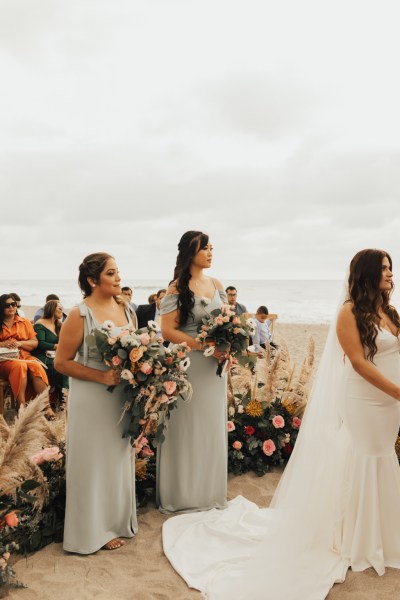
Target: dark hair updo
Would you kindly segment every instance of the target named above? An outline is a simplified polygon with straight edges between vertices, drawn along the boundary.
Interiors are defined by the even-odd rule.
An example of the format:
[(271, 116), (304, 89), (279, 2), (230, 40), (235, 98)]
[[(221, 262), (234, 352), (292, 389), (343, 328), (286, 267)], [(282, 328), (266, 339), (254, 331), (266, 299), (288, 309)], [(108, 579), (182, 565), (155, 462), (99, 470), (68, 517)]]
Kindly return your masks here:
[(367, 358), (372, 362), (377, 350), (376, 339), (380, 325), (379, 311), (387, 314), (390, 320), (400, 329), (400, 319), (397, 311), (390, 303), (390, 298), (394, 288), (392, 283), (392, 290), (380, 290), (380, 283), (382, 276), (382, 260), (387, 257), (392, 271), (392, 260), (389, 254), (385, 251), (377, 249), (365, 249), (357, 253), (351, 261), (348, 282), (348, 301), (352, 302), (352, 311), (355, 317), (362, 344), (367, 350)]
[(198, 251), (205, 248), (209, 241), (209, 236), (199, 231), (187, 231), (181, 238), (178, 245), (178, 254), (174, 271), (174, 280), (176, 288), (178, 292), (178, 297), (179, 325), (185, 325), (194, 307), (194, 294), (189, 287), (189, 282), (191, 278), (190, 268), (193, 260)]
[(108, 260), (113, 258), (112, 256), (104, 252), (99, 252), (91, 254), (84, 258), (79, 267), (79, 273), (78, 282), (83, 294), (84, 299), (92, 294), (92, 288), (88, 281), (90, 277), (96, 285), (99, 281), (101, 272), (103, 271)]

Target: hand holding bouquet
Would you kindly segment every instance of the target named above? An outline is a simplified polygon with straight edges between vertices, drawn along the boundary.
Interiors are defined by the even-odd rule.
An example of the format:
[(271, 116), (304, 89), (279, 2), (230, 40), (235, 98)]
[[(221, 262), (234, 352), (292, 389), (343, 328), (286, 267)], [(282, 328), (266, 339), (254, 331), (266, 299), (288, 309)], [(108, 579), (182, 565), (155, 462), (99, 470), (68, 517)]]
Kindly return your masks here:
[[(191, 361), (186, 355), (191, 350), (185, 343), (172, 345), (168, 348), (163, 347), (163, 340), (159, 336), (156, 322), (149, 321), (148, 326), (137, 330), (129, 329), (120, 331), (111, 321), (106, 321), (101, 328), (94, 331), (86, 340), (87, 345), (96, 345), (106, 365), (110, 366), (118, 370), (121, 378), (125, 383), (125, 390), (128, 394), (121, 418), (128, 414), (130, 418), (126, 433), (133, 438), (135, 447), (143, 446), (140, 440), (147, 435), (154, 434), (157, 442), (163, 439), (163, 431), (172, 410), (176, 407), (179, 396), (190, 399), (191, 389), (186, 373)], [(109, 391), (113, 390), (115, 386), (110, 386)]]
[[(206, 316), (202, 320), (198, 327), (198, 335), (196, 339), (203, 344), (205, 356), (212, 356), (216, 350), (235, 359), (243, 366), (253, 366), (255, 361), (255, 357), (249, 357), (247, 350), (249, 343), (250, 336), (254, 334), (255, 328), (253, 321), (237, 315), (231, 310), (229, 306), (224, 304), (220, 309), (215, 309)], [(221, 376), (230, 358), (226, 358), (223, 362), (219, 362), (216, 374)]]

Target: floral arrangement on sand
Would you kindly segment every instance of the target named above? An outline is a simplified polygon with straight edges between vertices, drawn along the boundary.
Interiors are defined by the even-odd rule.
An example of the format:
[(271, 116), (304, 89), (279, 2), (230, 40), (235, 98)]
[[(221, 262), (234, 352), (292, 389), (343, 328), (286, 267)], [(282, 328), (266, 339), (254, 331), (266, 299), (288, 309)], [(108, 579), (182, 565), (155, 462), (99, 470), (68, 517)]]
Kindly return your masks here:
[[(242, 316), (236, 315), (226, 303), (219, 309), (214, 309), (204, 317), (202, 319), (198, 326), (198, 335), (196, 339), (204, 346), (204, 356), (212, 356), (215, 350), (226, 352), (242, 366), (252, 368), (255, 362), (255, 357), (248, 354), (247, 349), (249, 345), (250, 337), (255, 331), (255, 326), (252, 319), (246, 319)], [(227, 366), (228, 360), (223, 363), (219, 363), (217, 368), (216, 375), (221, 376)], [(202, 298), (201, 303), (205, 308), (210, 301), (206, 298)]]
[(280, 340), (278, 350), (272, 354), (267, 349), (257, 364), (254, 373), (238, 366), (233, 369), (228, 384), (228, 469), (236, 475), (252, 470), (260, 476), (269, 471), (273, 466), (282, 465), (290, 456), (294, 448), (307, 400), (308, 390), (314, 363), (314, 343), (311, 337), (306, 357), (296, 378), (294, 377), (295, 366), (291, 364), (290, 355), (284, 340)]
[(177, 405), (178, 397), (189, 401), (191, 394), (191, 385), (188, 380), (186, 372), (191, 363), (187, 355), (190, 350), (186, 343), (176, 344), (164, 347), (162, 339), (157, 332), (157, 323), (149, 321), (148, 326), (137, 330), (116, 328), (112, 321), (105, 321), (100, 329), (96, 330), (85, 339), (88, 346), (96, 346), (106, 365), (118, 370), (127, 392), (127, 399), (124, 405), (121, 418), (129, 415), (129, 421), (125, 434), (131, 436), (138, 454), (143, 453), (144, 447), (150, 453), (147, 436), (152, 433), (155, 445), (164, 439), (163, 431), (167, 424), (171, 412)]

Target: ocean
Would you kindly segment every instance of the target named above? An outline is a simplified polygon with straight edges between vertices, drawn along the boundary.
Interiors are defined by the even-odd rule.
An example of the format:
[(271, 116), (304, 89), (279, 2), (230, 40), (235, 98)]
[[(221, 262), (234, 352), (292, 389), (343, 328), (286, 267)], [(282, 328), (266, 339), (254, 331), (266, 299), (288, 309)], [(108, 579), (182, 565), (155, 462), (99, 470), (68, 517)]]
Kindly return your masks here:
[[(343, 281), (331, 280), (237, 280), (223, 283), (227, 285), (235, 285), (238, 291), (238, 301), (246, 306), (249, 312), (253, 312), (261, 305), (266, 305), (270, 313), (278, 314), (280, 322), (289, 323), (329, 323), (335, 314), (343, 287)], [(11, 292), (17, 292), (22, 300), (22, 305), (43, 306), (47, 294), (54, 293), (59, 296), (65, 308), (70, 308), (80, 301), (82, 297), (76, 281), (63, 279), (51, 280), (27, 280), (9, 279), (0, 281), (0, 293)], [(146, 303), (149, 295), (161, 288), (167, 287), (167, 282), (155, 279), (151, 280), (124, 280), (123, 284), (132, 287), (134, 291), (133, 301), (138, 304)], [(396, 297), (392, 300), (396, 305)]]

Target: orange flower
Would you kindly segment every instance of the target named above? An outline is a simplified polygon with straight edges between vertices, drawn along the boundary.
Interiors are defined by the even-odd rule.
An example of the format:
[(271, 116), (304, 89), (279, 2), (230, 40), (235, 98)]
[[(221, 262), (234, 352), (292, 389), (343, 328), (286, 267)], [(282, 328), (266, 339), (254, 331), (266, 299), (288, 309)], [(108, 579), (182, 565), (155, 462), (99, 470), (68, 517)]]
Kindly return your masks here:
[(140, 347), (136, 348), (134, 348), (130, 351), (129, 356), (130, 361), (133, 363), (137, 362), (143, 355), (143, 349)]
[(10, 527), (16, 527), (18, 524), (19, 523), (18, 518), (15, 512), (12, 512), (5, 515), (4, 519), (7, 526)]

